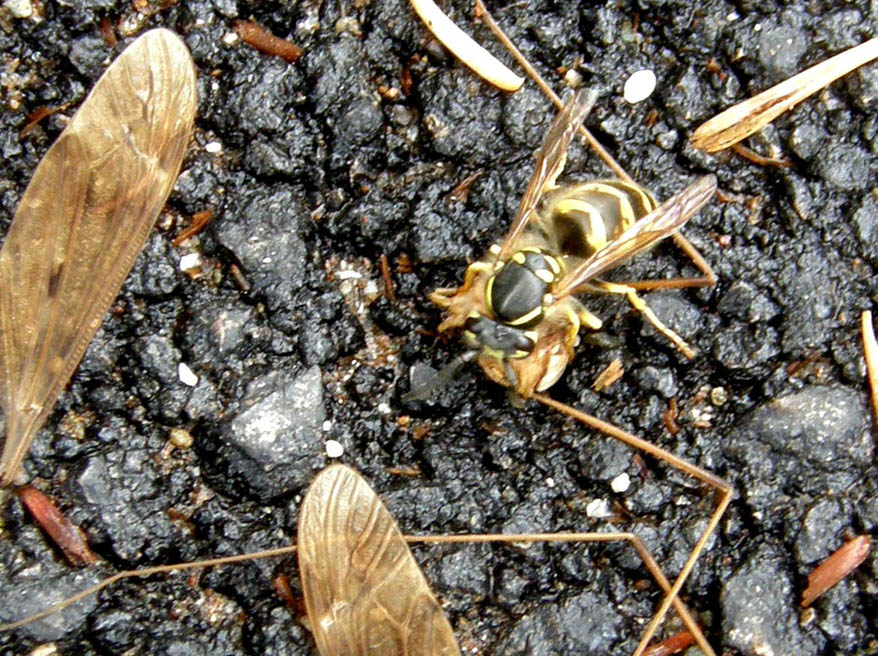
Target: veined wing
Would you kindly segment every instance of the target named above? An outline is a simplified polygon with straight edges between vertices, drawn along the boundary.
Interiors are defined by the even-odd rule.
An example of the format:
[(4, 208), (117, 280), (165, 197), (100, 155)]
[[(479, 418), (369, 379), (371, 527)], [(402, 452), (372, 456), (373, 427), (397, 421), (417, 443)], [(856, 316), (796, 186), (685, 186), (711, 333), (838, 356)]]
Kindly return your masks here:
[(10, 485), (32, 441), (81, 358), (130, 269), (175, 182), (192, 129), (197, 101), (194, 66), (184, 43), (169, 30), (159, 29), (147, 32), (124, 51), (104, 73), (62, 134), (40, 162), (19, 206), (0, 253), (0, 402), (6, 419), (6, 439), (0, 459), (0, 485)]
[(320, 656), (459, 656), (460, 652), (451, 628), (395, 522), (376, 494), (356, 472), (344, 465), (333, 465), (322, 471), (313, 481), (301, 506), (298, 533), (300, 575), (308, 614)]
[(578, 293), (585, 284), (653, 245), (658, 241), (672, 234), (683, 225), (707, 202), (712, 198), (716, 190), (716, 178), (712, 174), (699, 179), (657, 207), (568, 273), (558, 284), (555, 293), (557, 299)]
[(536, 157), (535, 168), (527, 188), (522, 198), (512, 226), (503, 243), (498, 258), (504, 260), (509, 258), (515, 251), (518, 240), (524, 231), (543, 195), (554, 186), (555, 182), (565, 166), (569, 144), (591, 110), (597, 97), (596, 91), (582, 89), (571, 98), (557, 117), (545, 137)]

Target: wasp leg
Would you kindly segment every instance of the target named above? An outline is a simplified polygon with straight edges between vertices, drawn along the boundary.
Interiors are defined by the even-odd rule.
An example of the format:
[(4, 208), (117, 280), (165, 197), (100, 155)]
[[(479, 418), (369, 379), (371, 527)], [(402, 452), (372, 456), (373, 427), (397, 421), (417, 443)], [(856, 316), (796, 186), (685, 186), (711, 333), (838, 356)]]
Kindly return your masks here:
[[(680, 571), (671, 589), (654, 615), (633, 655), (641, 656), (675, 600), (690, 573), (716, 528), (731, 500), (734, 490), (730, 483), (654, 444), (625, 431), (613, 425), (536, 392), (532, 397), (547, 406), (556, 410), (636, 449), (641, 450), (715, 489), (718, 497), (717, 505), (706, 527), (693, 548), (688, 559)], [(702, 631), (693, 631), (694, 637), (706, 655), (715, 656), (715, 652), (705, 640)]]
[(463, 284), (457, 288), (438, 288), (428, 295), (430, 301), (442, 309), (448, 309), (451, 304), (454, 297), (459, 293), (465, 292), (471, 288), (477, 276), (482, 275), (489, 275), (493, 273), (495, 268), (493, 263), (480, 261), (469, 265), (466, 270)]
[(654, 327), (674, 344), (687, 358), (691, 359), (695, 358), (695, 352), (678, 334), (669, 328), (656, 316), (643, 299), (638, 296), (635, 289), (629, 285), (600, 281), (594, 281), (589, 285), (593, 290), (625, 295), (633, 307), (644, 315)]

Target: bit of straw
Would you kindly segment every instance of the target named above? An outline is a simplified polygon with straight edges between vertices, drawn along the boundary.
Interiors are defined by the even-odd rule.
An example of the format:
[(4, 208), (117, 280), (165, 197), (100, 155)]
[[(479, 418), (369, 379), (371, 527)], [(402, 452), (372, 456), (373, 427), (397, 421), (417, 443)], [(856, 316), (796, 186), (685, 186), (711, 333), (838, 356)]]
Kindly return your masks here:
[(823, 594), (843, 579), (862, 563), (870, 553), (871, 543), (868, 535), (861, 535), (848, 542), (828, 557), (808, 575), (808, 586), (803, 594), (801, 607), (807, 607)]
[(693, 146), (711, 153), (727, 148), (761, 129), (780, 115), (840, 77), (878, 57), (878, 37), (847, 50), (796, 75), (756, 96), (725, 110), (696, 129), (691, 138)]
[(872, 320), (872, 315), (870, 311), (864, 311), (862, 315), (862, 336), (867, 373), (871, 394), (871, 401), (874, 421), (876, 422), (876, 430), (878, 430), (878, 343), (875, 336)]
[(524, 84), (524, 78), (517, 75), (492, 55), (462, 30), (430, 0), (410, 0), (412, 7), (434, 36), (463, 63), (486, 81), (505, 91), (516, 91)]

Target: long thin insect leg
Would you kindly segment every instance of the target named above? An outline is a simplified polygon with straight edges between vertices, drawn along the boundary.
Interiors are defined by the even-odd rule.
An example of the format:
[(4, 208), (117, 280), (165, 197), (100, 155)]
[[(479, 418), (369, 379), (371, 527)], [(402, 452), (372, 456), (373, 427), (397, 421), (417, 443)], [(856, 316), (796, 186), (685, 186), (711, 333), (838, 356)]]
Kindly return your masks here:
[(611, 424), (541, 394), (534, 394), (533, 398), (547, 406), (563, 413), (634, 448), (639, 449), (708, 485), (716, 490), (720, 500), (706, 528), (696, 543), (670, 591), (666, 596), (647, 628), (633, 656), (640, 656), (649, 643), (683, 585), (714, 531), (732, 498), (733, 488), (730, 483), (650, 442), (638, 437)]

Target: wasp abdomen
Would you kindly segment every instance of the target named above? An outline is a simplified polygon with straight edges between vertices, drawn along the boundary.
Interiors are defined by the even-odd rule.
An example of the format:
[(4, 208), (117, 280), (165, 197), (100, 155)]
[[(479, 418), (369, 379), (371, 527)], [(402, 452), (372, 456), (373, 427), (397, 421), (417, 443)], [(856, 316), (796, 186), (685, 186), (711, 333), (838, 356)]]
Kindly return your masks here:
[(554, 232), (553, 236), (557, 241), (557, 247), (561, 253), (578, 257), (587, 257), (621, 234), (624, 230), (656, 208), (657, 202), (647, 191), (638, 185), (618, 180), (607, 180), (579, 184), (557, 191), (549, 200), (545, 213)]
[(486, 292), (490, 310), (502, 321), (510, 325), (521, 327), (528, 327), (541, 320), (543, 300), (561, 273), (561, 268), (557, 260), (537, 249), (528, 250), (524, 249), (515, 253), (488, 281)]

